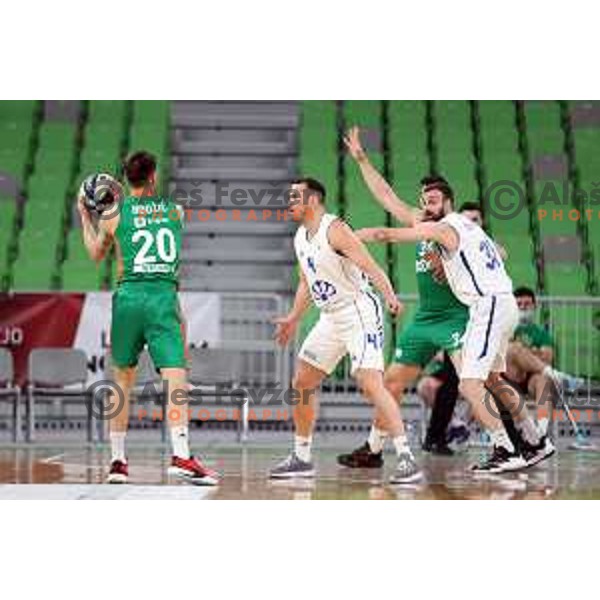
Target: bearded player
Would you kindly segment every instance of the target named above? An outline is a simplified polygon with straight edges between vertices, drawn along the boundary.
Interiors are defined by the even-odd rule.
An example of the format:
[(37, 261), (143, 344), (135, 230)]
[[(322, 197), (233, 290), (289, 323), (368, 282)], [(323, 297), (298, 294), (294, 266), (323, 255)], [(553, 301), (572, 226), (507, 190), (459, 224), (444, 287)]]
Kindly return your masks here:
[(83, 229), (83, 240), (91, 258), (98, 263), (104, 258), (113, 244), (116, 248), (118, 267), (118, 283), (112, 299), (111, 350), (115, 382), (123, 393), (124, 406), (108, 421), (111, 447), (111, 463), (107, 482), (112, 483), (126, 483), (128, 479), (128, 464), (125, 451), (125, 441), (129, 418), (129, 403), (131, 390), (135, 383), (137, 362), (142, 349), (147, 346), (155, 366), (167, 382), (168, 398), (166, 406), (173, 452), (169, 473), (197, 485), (217, 485), (219, 476), (190, 454), (188, 435), (185, 336), (178, 298), (178, 271), (181, 247), (182, 213), (174, 202), (157, 194), (156, 158), (145, 152), (139, 152), (130, 156), (124, 164), (124, 173), (130, 188), (129, 195), (123, 199), (120, 212), (113, 207), (103, 214), (96, 229), (81, 196), (78, 203)]
[[(416, 244), (416, 275), (419, 297), (417, 310), (413, 320), (402, 332), (395, 354), (395, 361), (385, 372), (385, 386), (400, 404), (404, 391), (420, 377), (429, 363), (439, 351), (446, 351), (451, 358), (458, 356), (468, 320), (468, 309), (456, 298), (443, 278), (438, 277), (441, 266), (433, 243), (424, 239)], [(376, 413), (367, 441), (352, 452), (338, 456), (338, 461), (341, 465), (352, 468), (379, 468), (383, 466), (383, 450), (388, 435)], [(423, 209), (421, 213), (408, 208), (403, 211), (402, 217), (411, 224), (421, 220), (427, 221), (435, 216), (429, 207), (443, 196), (453, 199), (453, 192), (447, 181), (437, 175), (421, 179), (421, 202)], [(356, 138), (356, 148), (348, 146), (353, 155), (357, 153), (365, 158), (359, 163), (364, 179), (373, 193), (383, 194), (380, 190), (387, 192), (388, 185), (370, 163)], [(448, 453), (445, 442), (441, 443), (439, 437), (425, 440), (425, 448), (441, 454)], [(453, 390), (442, 388), (438, 392), (435, 404), (438, 411), (445, 412), (444, 397)], [(365, 241), (371, 241), (367, 229), (356, 233)], [(447, 388), (452, 388), (452, 381), (448, 380)], [(432, 420), (439, 417), (432, 414)]]
[(292, 385), (296, 393), (297, 402), (294, 408), (295, 440), (292, 454), (270, 471), (271, 478), (315, 477), (315, 470), (311, 456), (312, 436), (315, 422), (316, 406), (315, 391), (347, 353), (351, 359), (351, 372), (366, 399), (375, 406), (384, 427), (393, 441), (398, 459), (396, 468), (390, 479), (390, 483), (404, 483), (416, 481), (422, 477), (408, 445), (398, 405), (384, 386), (383, 375), (384, 324), (381, 305), (378, 297), (372, 292), (369, 279), (382, 295), (390, 312), (397, 315), (402, 308), (388, 278), (347, 224), (324, 210), (325, 188), (316, 179), (304, 178), (293, 183), (290, 190), (289, 207), (292, 218), (300, 223), (294, 242), (296, 255), (300, 268), (300, 280), (291, 312), (286, 316), (276, 320), (276, 338), (282, 345), (292, 339), (303, 314), (312, 302), (320, 309), (320, 318), (307, 337), (299, 353)]
[[(383, 179), (370, 176), (375, 199), (395, 217), (410, 226), (402, 228), (380, 228), (363, 231), (363, 239), (397, 243), (433, 242), (439, 250), (446, 278), (454, 296), (469, 309), (469, 319), (463, 341), (463, 349), (456, 365), (460, 380), (460, 392), (469, 403), (474, 417), (488, 433), (493, 444), (493, 451), (485, 463), (474, 468), (477, 472), (494, 473), (517, 470), (534, 464), (553, 454), (554, 448), (546, 436), (540, 435), (526, 407), (521, 404), (519, 394), (501, 377), (506, 368), (506, 356), (508, 345), (518, 322), (518, 308), (513, 296), (512, 283), (494, 243), (477, 224), (453, 211), (453, 198), (443, 193), (436, 197), (430, 197), (426, 207), (431, 221), (416, 223), (410, 207), (402, 202)], [(511, 414), (519, 432), (526, 443), (521, 454), (510, 439), (499, 416), (490, 407), (488, 392), (504, 405)], [(361, 166), (368, 160), (361, 145), (358, 128), (353, 128), (345, 141), (351, 153)]]

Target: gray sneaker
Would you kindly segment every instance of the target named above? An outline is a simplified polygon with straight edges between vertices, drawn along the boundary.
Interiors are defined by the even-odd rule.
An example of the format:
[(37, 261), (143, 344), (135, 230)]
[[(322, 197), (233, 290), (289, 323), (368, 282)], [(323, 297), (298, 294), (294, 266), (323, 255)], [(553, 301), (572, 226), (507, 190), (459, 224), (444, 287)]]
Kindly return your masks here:
[(306, 478), (313, 478), (315, 475), (314, 463), (302, 461), (293, 451), (289, 456), (272, 469), (269, 474), (271, 478), (276, 478), (280, 479), (287, 478), (295, 478), (299, 477)]
[(395, 470), (391, 476), (389, 482), (392, 484), (400, 484), (413, 483), (419, 481), (423, 478), (423, 474), (419, 468), (412, 454), (408, 452), (404, 452), (398, 456), (398, 463)]

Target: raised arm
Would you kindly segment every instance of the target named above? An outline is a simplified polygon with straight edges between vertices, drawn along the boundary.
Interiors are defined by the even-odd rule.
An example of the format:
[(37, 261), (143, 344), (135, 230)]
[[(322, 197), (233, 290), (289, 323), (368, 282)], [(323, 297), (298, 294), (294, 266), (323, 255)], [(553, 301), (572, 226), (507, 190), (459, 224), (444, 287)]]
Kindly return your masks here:
[(380, 292), (384, 298), (389, 311), (393, 314), (397, 314), (402, 311), (402, 305), (399, 301), (389, 279), (385, 273), (372, 257), (362, 242), (355, 234), (348, 225), (339, 220), (333, 222), (330, 226), (328, 232), (329, 241), (333, 249), (345, 256), (355, 264), (369, 277), (373, 284)]
[(90, 258), (96, 262), (103, 260), (112, 244), (114, 240), (114, 233), (116, 226), (117, 215), (111, 219), (100, 219), (97, 231), (93, 224), (89, 213), (83, 204), (83, 198), (78, 199), (78, 208), (81, 219), (83, 240)]
[(358, 127), (352, 127), (344, 139), (347, 149), (359, 166), (364, 180), (373, 195), (383, 208), (391, 214), (402, 223), (408, 226), (413, 226), (417, 221), (418, 211), (401, 200), (383, 177), (370, 162), (366, 153), (361, 145), (359, 131)]

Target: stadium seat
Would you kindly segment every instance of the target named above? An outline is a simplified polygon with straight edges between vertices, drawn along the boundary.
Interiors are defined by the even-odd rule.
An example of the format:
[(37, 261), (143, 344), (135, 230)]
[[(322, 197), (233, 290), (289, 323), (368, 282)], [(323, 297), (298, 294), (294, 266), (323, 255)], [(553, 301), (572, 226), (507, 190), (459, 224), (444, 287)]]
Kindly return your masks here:
[(10, 401), (12, 405), (12, 441), (17, 443), (21, 427), (20, 412), (20, 397), (21, 395), (20, 388), (14, 384), (14, 369), (13, 356), (10, 350), (6, 348), (0, 348), (0, 400), (6, 401)]
[(302, 106), (302, 115), (299, 136), (300, 151), (298, 171), (300, 175), (314, 177), (323, 183), (327, 189), (326, 204), (328, 212), (338, 215), (340, 211), (339, 200), (338, 170), (338, 136), (336, 120), (336, 106), (334, 101), (305, 101)]
[(83, 242), (81, 230), (78, 228), (74, 228), (69, 231), (66, 246), (66, 257), (62, 267), (62, 289), (66, 291), (91, 291), (101, 289), (101, 284), (104, 273), (104, 268), (93, 263), (88, 254)]
[[(507, 268), (516, 285), (525, 285), (535, 288), (537, 284), (537, 274), (535, 262), (535, 253), (530, 226), (530, 218), (522, 172), (522, 163), (518, 148), (518, 133), (516, 125), (516, 111), (513, 101), (482, 101), (478, 102), (481, 149), (486, 188), (482, 201), (487, 225), (493, 238), (505, 248), (508, 254)], [(496, 205), (515, 206), (518, 212), (503, 218), (503, 212)]]
[[(571, 237), (578, 235), (577, 222), (568, 217), (570, 210), (576, 208), (569, 195), (565, 198), (563, 191), (564, 184), (568, 181), (567, 160), (565, 153), (565, 133), (562, 127), (559, 105), (557, 101), (526, 101), (525, 112), (530, 158), (532, 162), (534, 175), (534, 186), (535, 218), (539, 224), (540, 237), (542, 245), (549, 236), (558, 237), (562, 236)], [(586, 270), (584, 264), (558, 264), (546, 262), (544, 268), (544, 275), (548, 293), (552, 295), (580, 295), (585, 293), (587, 280)], [(548, 172), (544, 172), (544, 164), (549, 164), (552, 169)], [(547, 211), (544, 217), (542, 211)]]
[[(87, 357), (84, 351), (80, 349), (62, 348), (34, 348), (29, 355), (28, 367), (27, 408), (27, 421), (26, 434), (28, 443), (35, 440), (35, 409), (36, 401), (53, 402), (59, 397), (63, 403), (68, 400), (84, 403), (87, 396), (86, 384), (88, 375), (87, 362)], [(92, 441), (92, 434), (93, 410), (87, 410), (87, 423), (88, 441)]]
[(434, 120), (435, 142), (437, 152), (438, 172), (447, 178), (454, 190), (458, 204), (467, 201), (477, 200), (479, 194), (475, 174), (475, 158), (473, 152), (473, 135), (471, 127), (469, 103), (465, 101), (434, 101)]
[(31, 148), (35, 102), (23, 102), (23, 107), (18, 103), (0, 101), (0, 172), (6, 172), (16, 177), (19, 182), (23, 183), (25, 173), (31, 162)]
[(418, 200), (419, 188), (418, 184), (421, 178), (429, 173), (429, 160), (427, 154), (427, 146), (425, 122), (425, 103), (421, 101), (389, 101), (389, 139), (392, 179), (394, 189), (404, 201), (416, 205)]
[[(392, 178), (391, 182), (395, 191), (402, 200), (417, 207), (419, 198), (419, 181), (430, 172), (427, 151), (427, 140), (425, 122), (425, 101), (390, 101), (388, 114), (389, 118), (389, 141)], [(393, 244), (392, 250), (394, 269), (392, 276), (393, 283), (399, 293), (408, 294), (416, 293), (415, 256), (415, 246), (411, 244)], [(392, 225), (397, 223), (392, 218)]]
[[(387, 214), (376, 202), (363, 180), (360, 170), (353, 159), (346, 153), (344, 157), (345, 167), (345, 219), (355, 230), (367, 227), (387, 226)], [(347, 128), (353, 126), (359, 126), (363, 133), (362, 140), (374, 165), (381, 172), (383, 168), (383, 156), (381, 152), (381, 140), (382, 136), (381, 127), (381, 101), (346, 101), (344, 105), (344, 120)], [(385, 269), (387, 264), (387, 250), (384, 244), (370, 244), (369, 249), (379, 264)]]
[(6, 273), (7, 261), (9, 257), (10, 245), (12, 240), (15, 223), (16, 207), (16, 203), (14, 199), (0, 197), (0, 278)]

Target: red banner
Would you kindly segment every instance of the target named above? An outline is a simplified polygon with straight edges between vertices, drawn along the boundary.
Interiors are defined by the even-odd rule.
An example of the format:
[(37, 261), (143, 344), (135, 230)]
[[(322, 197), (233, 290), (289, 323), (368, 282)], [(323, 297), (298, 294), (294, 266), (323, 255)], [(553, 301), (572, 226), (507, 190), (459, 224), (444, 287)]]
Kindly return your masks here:
[(0, 299), (0, 346), (12, 351), (15, 368), (15, 381), (21, 385), (25, 383), (27, 376), (27, 362), (30, 350), (39, 347), (72, 347), (75, 337), (85, 296), (84, 294), (1, 294)]

